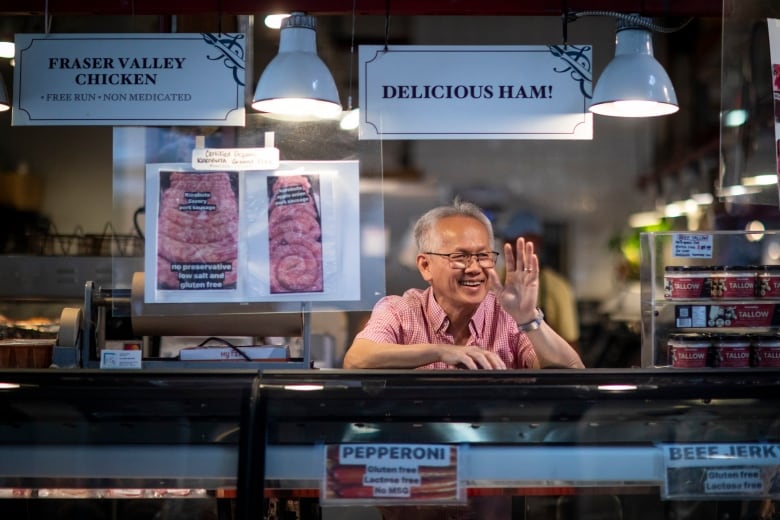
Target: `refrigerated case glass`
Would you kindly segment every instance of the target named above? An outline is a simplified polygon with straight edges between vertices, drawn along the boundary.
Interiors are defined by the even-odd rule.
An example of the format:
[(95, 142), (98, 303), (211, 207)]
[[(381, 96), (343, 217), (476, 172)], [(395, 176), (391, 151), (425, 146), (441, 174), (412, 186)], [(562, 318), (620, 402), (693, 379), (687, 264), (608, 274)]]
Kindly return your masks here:
[(756, 179), (771, 177), (777, 173), (777, 139), (775, 128), (778, 102), (773, 84), (774, 76), (767, 19), (780, 18), (780, 4), (773, 0), (742, 0), (735, 2), (724, 0), (722, 34), (720, 160), (720, 177), (716, 190), (716, 195), (732, 203), (778, 206), (778, 188), (776, 180), (769, 182), (756, 182)]
[[(323, 514), (338, 519), (355, 508), (365, 515), (368, 509), (384, 518), (409, 517), (438, 510), (443, 518), (485, 518), (486, 507), (493, 511), (491, 518), (726, 518), (750, 518), (750, 511), (771, 502), (778, 490), (768, 486), (758, 495), (724, 494), (691, 485), (682, 489), (681, 481), (703, 468), (668, 468), (664, 447), (706, 447), (711, 450), (747, 445), (774, 447), (780, 423), (775, 391), (763, 393), (779, 381), (774, 371), (701, 371), (685, 373), (657, 369), (613, 370), (601, 369), (492, 372), (365, 371), (328, 373), (264, 372), (254, 385), (255, 421), (245, 437), (255, 456), (241, 456), (245, 469), (239, 476), (239, 518), (254, 518), (262, 505), (258, 497), (294, 491), (337, 495), (323, 504)], [(383, 499), (354, 504), (354, 487), (347, 487), (332, 456), (332, 446), (377, 448), (400, 445), (456, 446), (458, 451), (458, 478), (467, 495), (466, 503), (442, 503), (437, 506), (423, 500), (418, 507), (402, 499), (400, 507)], [(370, 493), (366, 479), (360, 497)]]

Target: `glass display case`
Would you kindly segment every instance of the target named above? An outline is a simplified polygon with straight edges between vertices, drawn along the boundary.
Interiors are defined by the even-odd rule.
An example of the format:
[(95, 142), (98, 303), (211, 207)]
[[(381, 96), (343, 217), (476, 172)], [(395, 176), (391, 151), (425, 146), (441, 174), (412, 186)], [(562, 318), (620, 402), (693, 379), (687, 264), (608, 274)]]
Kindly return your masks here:
[(641, 241), (642, 367), (701, 368), (780, 368), (780, 264), (780, 231), (756, 231), (730, 231), (642, 233)]
[[(1, 373), (0, 472), (0, 516), (19, 518), (73, 518), (54, 508), (103, 508), (103, 518), (137, 518), (139, 508), (150, 518), (391, 518), (441, 514), (449, 518), (514, 518), (739, 519), (770, 518), (780, 489), (777, 478), (780, 430), (780, 373), (773, 370), (735, 369), (651, 369), (620, 369), (493, 371), (398, 371), (288, 370), (211, 373), (199, 371), (135, 372), (15, 370)], [(340, 486), (359, 466), (336, 472), (334, 451), (413, 450), (421, 446), (446, 451), (448, 460), (438, 476), (429, 476), (419, 465), (420, 485), (453, 485), (458, 491), (439, 499), (413, 500), (415, 495), (378, 498), (362, 488), (376, 488), (365, 478), (357, 500)], [(743, 480), (727, 477), (732, 471), (756, 474), (745, 481), (760, 488), (727, 488)], [(287, 517), (278, 507), (297, 504)], [(678, 453), (696, 462), (680, 466)], [(492, 516), (473, 516), (491, 506)]]
[(243, 403), (257, 371), (212, 371), (205, 377), (202, 371), (105, 371), (84, 369), (74, 370), (17, 370), (0, 371), (0, 500), (0, 517), (25, 519), (46, 518), (207, 518), (206, 514), (215, 515), (225, 507), (220, 492), (236, 487), (237, 449)]
[[(777, 393), (768, 389), (779, 381), (773, 371), (719, 371), (615, 370), (551, 370), (496, 372), (363, 371), (327, 373), (309, 372), (266, 372), (254, 383), (254, 420), (247, 425), (238, 492), (240, 517), (255, 518), (261, 505), (259, 498), (275, 491), (293, 489), (318, 491), (325, 512), (342, 511), (332, 517), (338, 518), (355, 503), (350, 494), (340, 495), (344, 467), (333, 458), (334, 446), (367, 452), (400, 446), (457, 446), (457, 478), (466, 500), (438, 503), (438, 508), (451, 514), (446, 518), (484, 518), (485, 502), (505, 502), (490, 518), (705, 518), (746, 517), (751, 506), (757, 506), (779, 491), (768, 487), (745, 502), (745, 495), (709, 493), (688, 487), (683, 501), (673, 482), (680, 474), (669, 473), (663, 446), (693, 446), (723, 447), (748, 443), (767, 444), (778, 437)], [(408, 500), (400, 500), (405, 517), (433, 506), (425, 501), (416, 509), (413, 489)], [(375, 496), (357, 505), (377, 505), (384, 518), (394, 518), (386, 509), (394, 503)], [(369, 486), (370, 465), (380, 465), (373, 459), (365, 468), (363, 486)], [(420, 467), (421, 487), (426, 484)]]

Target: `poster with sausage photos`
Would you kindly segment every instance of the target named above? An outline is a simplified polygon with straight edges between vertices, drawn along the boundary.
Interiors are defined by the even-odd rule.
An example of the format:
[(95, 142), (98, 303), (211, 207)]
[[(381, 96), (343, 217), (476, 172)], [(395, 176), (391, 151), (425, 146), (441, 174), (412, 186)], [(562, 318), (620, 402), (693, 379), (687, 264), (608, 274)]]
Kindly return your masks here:
[(186, 163), (148, 164), (146, 168), (146, 195), (145, 302), (150, 303), (354, 301), (360, 300), (360, 232), (358, 163), (354, 161), (283, 161), (276, 171), (195, 171)]

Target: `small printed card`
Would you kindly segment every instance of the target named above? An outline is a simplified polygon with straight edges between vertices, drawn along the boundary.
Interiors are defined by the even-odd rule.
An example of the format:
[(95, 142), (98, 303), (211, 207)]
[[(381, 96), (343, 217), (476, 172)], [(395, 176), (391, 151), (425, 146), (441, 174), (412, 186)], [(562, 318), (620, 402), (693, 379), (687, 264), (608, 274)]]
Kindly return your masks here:
[(142, 369), (142, 350), (119, 350), (103, 349), (100, 354), (100, 369)]

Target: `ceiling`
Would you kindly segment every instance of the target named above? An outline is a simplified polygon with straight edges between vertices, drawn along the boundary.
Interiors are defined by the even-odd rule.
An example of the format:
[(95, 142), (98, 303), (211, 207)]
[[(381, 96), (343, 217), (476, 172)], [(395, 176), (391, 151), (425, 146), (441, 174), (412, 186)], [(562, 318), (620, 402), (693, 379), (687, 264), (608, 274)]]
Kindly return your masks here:
[[(601, 10), (638, 13), (647, 16), (681, 16), (720, 17), (724, 7), (722, 0), (481, 0), (477, 2), (468, 0), (50, 0), (4, 0), (0, 5), (1, 15), (188, 15), (209, 13), (238, 14), (301, 11), (317, 14), (346, 14), (354, 12), (363, 15), (492, 15), (541, 16), (560, 15), (565, 9), (570, 11)], [(733, 2), (738, 0), (725, 0), (726, 8)]]

